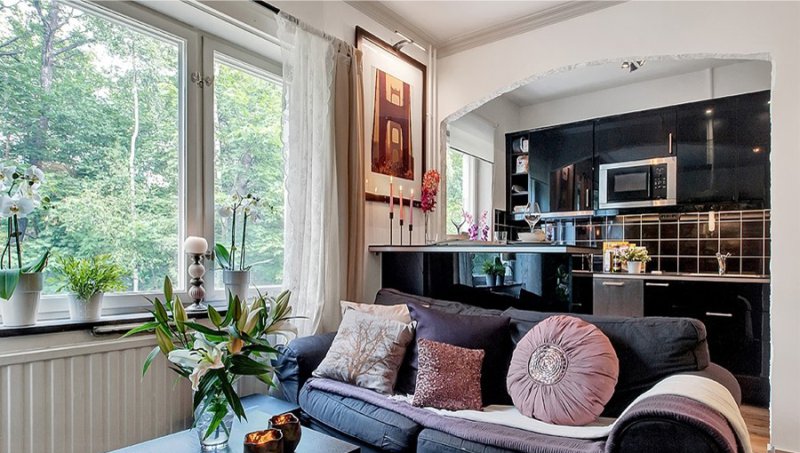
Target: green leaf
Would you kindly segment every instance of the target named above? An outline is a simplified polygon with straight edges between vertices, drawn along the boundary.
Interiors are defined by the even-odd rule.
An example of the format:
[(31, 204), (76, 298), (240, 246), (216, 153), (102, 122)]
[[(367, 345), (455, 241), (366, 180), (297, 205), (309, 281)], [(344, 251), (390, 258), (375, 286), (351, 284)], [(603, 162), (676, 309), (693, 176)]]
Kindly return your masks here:
[(209, 305), (208, 308), (208, 317), (212, 323), (213, 324), (218, 328), (222, 326), (223, 319), (219, 313), (213, 306)]
[(204, 325), (198, 323), (192, 322), (185, 322), (186, 327), (188, 327), (194, 330), (203, 334), (208, 335), (223, 337), (227, 335), (224, 331), (212, 329)]
[(161, 329), (156, 329), (156, 337), (158, 345), (161, 351), (164, 355), (168, 355), (171, 351), (175, 349), (174, 343), (172, 341), (169, 336), (164, 333)]
[(130, 330), (120, 338), (125, 338), (138, 333), (151, 331), (159, 326), (159, 322), (155, 321), (151, 321), (143, 324)]
[(46, 266), (49, 258), (50, 252), (49, 247), (40, 257), (38, 260), (31, 264), (22, 268), (22, 273), (33, 273), (42, 272)]
[(150, 366), (152, 362), (158, 354), (160, 350), (160, 346), (156, 346), (148, 355), (145, 361), (144, 362), (142, 373), (142, 377), (144, 377)]
[(215, 370), (217, 375), (218, 375), (222, 390), (229, 404), (239, 419), (239, 420), (246, 419), (246, 415), (244, 409), (238, 396), (232, 387), (231, 383), (228, 381), (225, 370)]
[(252, 344), (243, 347), (241, 352), (251, 352), (249, 351), (255, 352), (276, 354), (280, 351), (270, 346), (258, 344)]
[(227, 270), (231, 270), (232, 268), (230, 260), (230, 253), (224, 245), (220, 243), (216, 243), (215, 248), (215, 254), (216, 258), (220, 264), (220, 268)]
[(184, 325), (188, 318), (183, 305), (179, 299), (175, 299), (173, 306), (173, 318), (174, 318), (177, 330), (181, 333), (185, 333), (185, 327)]
[(21, 271), (18, 269), (2, 269), (0, 272), (0, 298), (5, 299), (10, 299), (14, 292), (19, 281)]
[(169, 320), (168, 315), (166, 310), (164, 306), (158, 298), (153, 300), (154, 309), (154, 314), (155, 318), (163, 324), (168, 326)]
[(266, 373), (262, 375), (258, 375), (257, 378), (258, 379), (269, 387), (276, 387), (276, 386), (271, 378), (269, 373)]
[(171, 301), (173, 298), (173, 288), (171, 280), (169, 276), (165, 276), (163, 288), (164, 292), (164, 296), (167, 301)]
[(214, 415), (210, 424), (207, 430), (204, 435), (203, 440), (207, 439), (219, 426), (222, 420), (227, 413), (227, 408), (223, 406), (222, 408), (215, 408)]
[(234, 374), (241, 375), (252, 375), (256, 376), (264, 374), (272, 370), (270, 366), (256, 361), (242, 354), (241, 354), (231, 356), (231, 366), (229, 371)]

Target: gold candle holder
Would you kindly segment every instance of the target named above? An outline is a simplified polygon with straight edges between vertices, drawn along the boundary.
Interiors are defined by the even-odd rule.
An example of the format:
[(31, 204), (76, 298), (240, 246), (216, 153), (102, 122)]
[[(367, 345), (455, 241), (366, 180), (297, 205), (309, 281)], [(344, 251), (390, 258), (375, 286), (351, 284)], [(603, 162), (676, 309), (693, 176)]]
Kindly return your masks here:
[(284, 453), (284, 437), (282, 432), (277, 429), (268, 429), (249, 433), (245, 436), (243, 450), (244, 453)]

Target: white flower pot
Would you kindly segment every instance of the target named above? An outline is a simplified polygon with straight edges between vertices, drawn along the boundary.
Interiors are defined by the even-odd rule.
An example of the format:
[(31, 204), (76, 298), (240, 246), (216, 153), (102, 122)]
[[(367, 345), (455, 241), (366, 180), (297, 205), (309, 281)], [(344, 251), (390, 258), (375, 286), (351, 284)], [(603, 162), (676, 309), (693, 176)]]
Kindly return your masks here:
[(643, 262), (637, 261), (628, 261), (627, 263), (628, 273), (637, 274), (642, 272), (642, 268)]
[(223, 282), (225, 286), (225, 295), (227, 300), (228, 295), (231, 294), (239, 297), (240, 300), (247, 300), (250, 281), (250, 271), (239, 271), (223, 270)]
[(0, 299), (0, 307), (2, 307), (3, 324), (6, 326), (25, 326), (34, 325), (37, 319), (39, 299), (43, 286), (43, 274), (40, 272), (36, 273), (22, 273), (14, 292), (10, 299), (6, 300)]
[(77, 321), (98, 321), (101, 317), (102, 304), (104, 293), (100, 292), (91, 296), (88, 301), (81, 299), (76, 294), (70, 294), (68, 298), (69, 310), (71, 319)]

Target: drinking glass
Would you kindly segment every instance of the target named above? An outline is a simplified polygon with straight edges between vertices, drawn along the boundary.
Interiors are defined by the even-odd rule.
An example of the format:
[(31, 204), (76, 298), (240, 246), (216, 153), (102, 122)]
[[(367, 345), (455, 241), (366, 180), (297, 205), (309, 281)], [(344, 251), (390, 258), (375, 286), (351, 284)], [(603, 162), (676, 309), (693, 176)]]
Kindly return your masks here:
[(496, 231), (494, 234), (495, 240), (497, 243), (502, 244), (506, 244), (507, 242), (508, 232), (504, 231)]
[(456, 215), (456, 214), (453, 215), (450, 220), (456, 229), (456, 234), (459, 235), (461, 234), (461, 229), (466, 222), (466, 217), (462, 211), (460, 215)]
[(534, 202), (532, 206), (529, 202), (526, 206), (524, 217), (525, 222), (527, 223), (530, 228), (530, 231), (533, 232), (536, 225), (541, 218), (542, 213), (539, 206), (537, 202)]

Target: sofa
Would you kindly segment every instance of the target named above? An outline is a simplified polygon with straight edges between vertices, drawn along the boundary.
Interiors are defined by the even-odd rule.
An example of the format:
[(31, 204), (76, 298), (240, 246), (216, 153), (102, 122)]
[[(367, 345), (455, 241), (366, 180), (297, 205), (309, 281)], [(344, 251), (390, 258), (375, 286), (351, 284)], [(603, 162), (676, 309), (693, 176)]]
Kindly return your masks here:
[[(517, 451), (477, 442), (423, 426), (403, 415), (360, 399), (327, 392), (305, 385), (331, 345), (335, 333), (297, 338), (282, 348), (274, 364), (283, 398), (301, 406), (303, 423), (314, 429), (361, 446), (363, 452), (466, 452), (495, 453)], [(704, 325), (699, 321), (686, 318), (627, 318), (574, 315), (596, 325), (610, 340), (619, 359), (620, 372), (615, 392), (602, 415), (615, 418), (642, 393), (669, 375), (689, 373), (711, 378), (726, 387), (739, 405), (742, 399), (739, 384), (730, 372), (710, 362)], [(534, 451), (615, 452), (673, 452), (714, 453), (731, 452), (731, 439), (735, 437), (730, 425), (719, 413), (693, 400), (691, 406), (674, 405), (667, 400), (658, 412), (636, 410), (646, 399), (635, 404), (616, 424), (608, 438), (591, 440), (568, 439), (544, 436), (534, 438), (538, 446)], [(510, 336), (515, 345), (534, 325), (554, 314), (509, 308), (501, 311), (453, 301), (433, 299), (383, 288), (377, 295), (374, 303), (382, 305), (414, 303), (445, 312), (464, 315), (503, 316), (510, 318)], [(697, 423), (690, 423), (692, 417), (704, 420), (714, 429), (699, 429)], [(496, 430), (496, 424), (484, 428)]]

